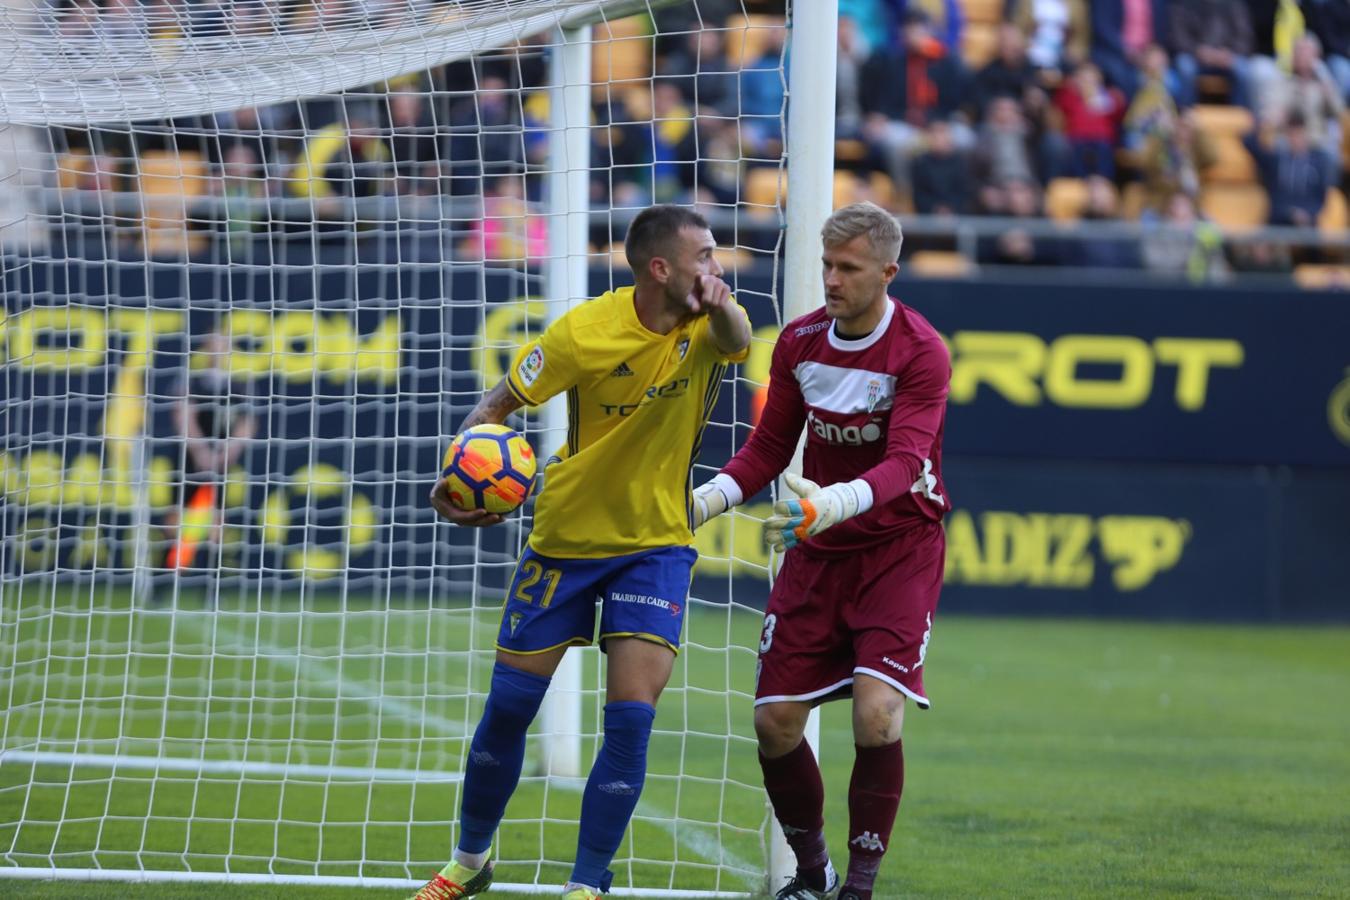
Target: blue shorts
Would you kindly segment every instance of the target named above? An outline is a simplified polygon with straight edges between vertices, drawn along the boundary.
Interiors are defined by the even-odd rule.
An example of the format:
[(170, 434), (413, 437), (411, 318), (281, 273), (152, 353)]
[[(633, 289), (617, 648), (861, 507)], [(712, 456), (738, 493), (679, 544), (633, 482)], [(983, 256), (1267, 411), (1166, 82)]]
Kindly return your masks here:
[(601, 650), (609, 637), (637, 637), (678, 650), (691, 574), (698, 553), (689, 546), (671, 546), (600, 559), (566, 559), (544, 556), (527, 547), (521, 556), (507, 594), (497, 645), (503, 651), (525, 654), (539, 653), (569, 645), (589, 645), (595, 637), (595, 599), (602, 599), (599, 639)]

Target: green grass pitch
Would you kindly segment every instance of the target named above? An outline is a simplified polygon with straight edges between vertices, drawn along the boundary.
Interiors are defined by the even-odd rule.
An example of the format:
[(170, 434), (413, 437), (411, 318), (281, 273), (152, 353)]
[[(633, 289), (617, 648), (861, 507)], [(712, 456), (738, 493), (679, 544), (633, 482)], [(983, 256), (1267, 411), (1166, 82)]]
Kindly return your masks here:
[[(262, 595), (211, 611), (185, 600), (175, 610), (135, 610), (115, 591), (29, 590), (6, 588), (0, 621), (3, 750), (40, 748), (84, 754), (55, 761), (0, 757), (0, 866), (37, 865), (180, 868), (422, 878), (443, 861), (452, 841), (461, 753), (482, 705), (464, 692), (487, 687), (494, 609), (394, 609)], [(936, 622), (926, 673), (934, 710), (907, 712), (905, 796), (876, 897), (1340, 897), (1350, 895), (1350, 629), (1217, 626), (946, 617)], [(661, 701), (643, 805), (615, 864), (616, 884), (751, 891), (761, 861), (764, 808), (752, 743), (749, 701), (759, 623), (754, 613), (695, 605), (672, 688)], [(502, 832), (500, 881), (562, 882), (576, 838), (577, 783), (549, 781), (528, 770)], [(0, 881), (0, 897), (399, 897), (408, 892), (321, 888)], [(824, 711), (821, 744), (828, 793), (827, 826), (837, 866), (846, 862), (846, 791), (853, 754), (846, 703)], [(133, 759), (245, 760), (250, 774), (95, 764), (91, 753)], [(600, 701), (584, 703), (585, 730), (593, 732)], [(584, 681), (595, 684), (596, 655), (590, 651)], [(540, 755), (541, 738), (530, 737), (531, 760)], [(361, 772), (386, 773), (375, 785)]]

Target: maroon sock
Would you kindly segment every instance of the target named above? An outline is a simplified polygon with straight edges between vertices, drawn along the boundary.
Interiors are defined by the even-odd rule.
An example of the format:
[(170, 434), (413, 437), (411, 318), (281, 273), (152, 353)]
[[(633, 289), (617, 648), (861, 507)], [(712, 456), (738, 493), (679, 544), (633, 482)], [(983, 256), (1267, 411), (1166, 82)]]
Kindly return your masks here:
[(759, 754), (766, 789), (776, 816), (797, 859), (799, 873), (809, 886), (817, 890), (825, 890), (826, 868), (829, 861), (823, 830), (824, 787), (819, 767), (809, 744), (803, 739), (796, 748), (783, 756), (771, 759)]
[(893, 744), (879, 747), (857, 747), (849, 794), (850, 827), (849, 834), (849, 863), (845, 887), (854, 890), (862, 900), (870, 900), (876, 876), (890, 839), (902, 792), (904, 771), (902, 743), (898, 741)]

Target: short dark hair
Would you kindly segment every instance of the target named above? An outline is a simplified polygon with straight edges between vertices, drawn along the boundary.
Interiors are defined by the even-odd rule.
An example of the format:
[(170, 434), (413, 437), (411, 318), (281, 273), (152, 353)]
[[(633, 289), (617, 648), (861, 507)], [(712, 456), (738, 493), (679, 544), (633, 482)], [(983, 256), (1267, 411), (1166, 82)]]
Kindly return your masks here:
[(707, 221), (701, 214), (689, 208), (671, 204), (649, 206), (638, 215), (629, 226), (625, 241), (625, 256), (634, 273), (645, 272), (650, 260), (669, 252), (669, 247), (682, 228), (689, 227), (705, 230), (709, 228)]

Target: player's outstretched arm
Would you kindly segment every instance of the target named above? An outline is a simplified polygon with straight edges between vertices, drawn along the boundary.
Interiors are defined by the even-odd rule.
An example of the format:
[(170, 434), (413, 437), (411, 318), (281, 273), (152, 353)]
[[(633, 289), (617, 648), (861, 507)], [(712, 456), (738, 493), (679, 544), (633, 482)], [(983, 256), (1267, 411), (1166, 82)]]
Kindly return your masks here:
[[(522, 406), (521, 401), (511, 392), (504, 377), (498, 384), (485, 393), (461, 425), (461, 431), (480, 424), (503, 424), (511, 413)], [(494, 525), (504, 521), (504, 517), (481, 509), (469, 511), (459, 509), (450, 502), (447, 479), (441, 478), (434, 485), (430, 495), (431, 505), (443, 518), (459, 526), (481, 527)]]

